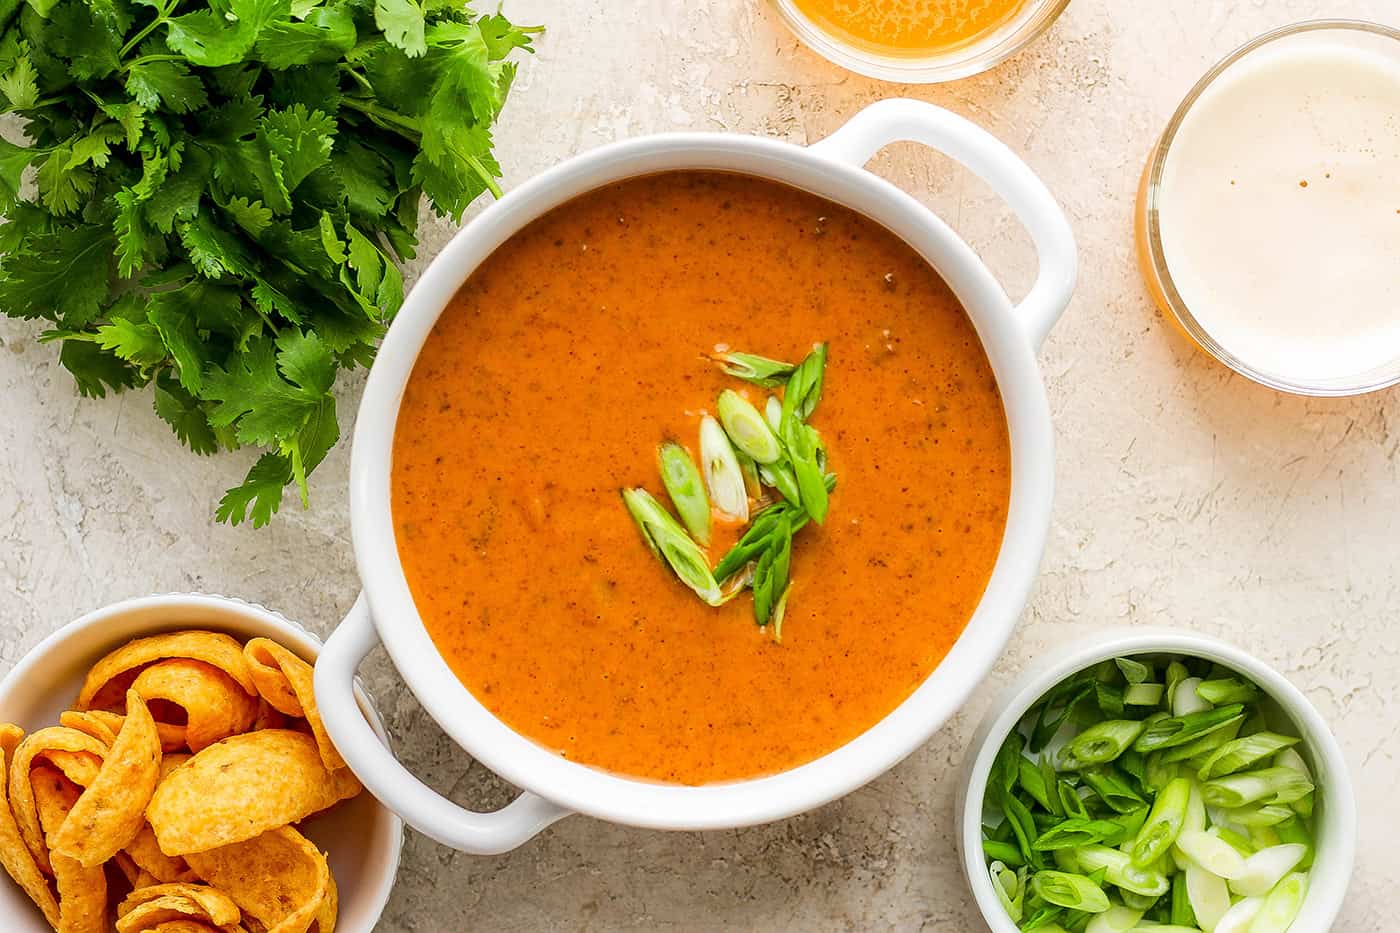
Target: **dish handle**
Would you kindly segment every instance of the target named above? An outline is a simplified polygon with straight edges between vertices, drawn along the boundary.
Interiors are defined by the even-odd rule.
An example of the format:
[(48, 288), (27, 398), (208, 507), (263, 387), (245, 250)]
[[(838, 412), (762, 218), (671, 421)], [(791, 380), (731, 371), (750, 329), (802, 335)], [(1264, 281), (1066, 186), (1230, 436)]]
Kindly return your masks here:
[(1038, 257), (1039, 267), (1036, 282), (1017, 308), (1033, 348), (1037, 350), (1069, 304), (1077, 276), (1077, 253), (1073, 231), (1064, 213), (1038, 176), (1007, 146), (981, 127), (940, 107), (917, 100), (897, 98), (876, 102), (854, 115), (843, 127), (808, 148), (814, 153), (861, 168), (878, 152), (895, 141), (919, 142), (954, 158), (985, 181), (1005, 200), (1031, 235)]
[(375, 734), (357, 707), (353, 692), (357, 669), (379, 641), (366, 597), (362, 592), (347, 616), (326, 641), (315, 666), (314, 681), (319, 710), (326, 729), (339, 752), (369, 792), (418, 831), (444, 845), (470, 854), (493, 855), (513, 850), (570, 812), (527, 790), (506, 807), (493, 812), (473, 812), (450, 802), (410, 773)]

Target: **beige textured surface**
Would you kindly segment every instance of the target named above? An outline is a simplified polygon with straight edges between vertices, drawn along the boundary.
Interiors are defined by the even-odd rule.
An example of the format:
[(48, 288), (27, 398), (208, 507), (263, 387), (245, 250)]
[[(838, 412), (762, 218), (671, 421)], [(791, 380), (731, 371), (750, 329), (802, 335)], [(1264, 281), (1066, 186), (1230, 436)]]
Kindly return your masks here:
[[(1145, 153), (1176, 102), (1212, 61), (1265, 28), (1316, 16), (1366, 17), (1400, 25), (1396, 0), (1077, 0), (1045, 39), (992, 73), (944, 87), (902, 88), (847, 75), (799, 47), (760, 0), (507, 0), (507, 12), (552, 27), (518, 81), (499, 139), (511, 183), (576, 152), (622, 137), (674, 128), (751, 132), (802, 142), (819, 139), (868, 101), (907, 92), (975, 118), (1023, 154), (1061, 199), (1077, 229), (1083, 262), (1079, 295), (1041, 357), (1060, 436), (1057, 512), (1043, 576), (1013, 647), (961, 716), (896, 770), (840, 803), (778, 825), (732, 833), (663, 835), (572, 818), (512, 855), (488, 860), (458, 855), (411, 834), (398, 887), (381, 927), (384, 931), (743, 928), (980, 930), (951, 850), (953, 780), (971, 730), (998, 687), (1045, 647), (1109, 623), (1185, 625), (1250, 646), (1300, 684), (1334, 725), (1351, 761), (1362, 804), (1362, 850), (1349, 904), (1337, 929), (1351, 933), (1393, 929), (1393, 841), (1400, 832), (1397, 653), (1391, 622), (1400, 594), (1394, 556), (1400, 531), (1400, 413), (1393, 393), (1332, 403), (1288, 398), (1252, 386), (1184, 346), (1148, 304), (1133, 264), (1130, 224), (1134, 190)], [(317, 471), (312, 512), (289, 511), (263, 532), (214, 526), (209, 518), (218, 493), (247, 469), (245, 455), (201, 461), (181, 451), (142, 395), (96, 403), (77, 399), (51, 348), (34, 343), (34, 327), (3, 321), (0, 354), (0, 671), (73, 615), (118, 598), (155, 591), (208, 590), (264, 602), (325, 633), (357, 592), (345, 512), (345, 446)], [(1033, 267), (1026, 239), (985, 188), (925, 151), (900, 146), (872, 166), (926, 201), (964, 233), (1016, 293), (1028, 285)], [(441, 736), (377, 653), (367, 670), (406, 763), (436, 786), (480, 807), (501, 804), (510, 792)], [(452, 232), (438, 222), (426, 233), (429, 256)], [(348, 379), (342, 411), (351, 412), (361, 382)]]

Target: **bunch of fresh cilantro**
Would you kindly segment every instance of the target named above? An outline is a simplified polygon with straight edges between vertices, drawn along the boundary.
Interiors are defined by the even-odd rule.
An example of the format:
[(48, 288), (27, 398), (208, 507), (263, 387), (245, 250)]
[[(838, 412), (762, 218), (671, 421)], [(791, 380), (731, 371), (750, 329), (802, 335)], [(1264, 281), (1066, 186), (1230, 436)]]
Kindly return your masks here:
[(24, 119), (29, 146), (0, 142), (0, 312), (51, 323), (42, 338), (61, 342), (60, 358), (85, 396), (151, 385), (156, 412), (196, 454), (247, 446), (265, 450), (244, 481), (222, 498), (218, 520), (265, 525), (294, 481), (305, 505), (308, 476), (340, 437), (332, 386), (339, 370), (366, 365), (404, 293), (397, 262), (413, 257), (421, 195), (454, 220), (483, 191), (499, 192), (490, 132), (515, 74), (510, 52), (530, 47), (529, 33), (500, 15), (477, 16), (455, 0), (0, 0), (0, 105)]

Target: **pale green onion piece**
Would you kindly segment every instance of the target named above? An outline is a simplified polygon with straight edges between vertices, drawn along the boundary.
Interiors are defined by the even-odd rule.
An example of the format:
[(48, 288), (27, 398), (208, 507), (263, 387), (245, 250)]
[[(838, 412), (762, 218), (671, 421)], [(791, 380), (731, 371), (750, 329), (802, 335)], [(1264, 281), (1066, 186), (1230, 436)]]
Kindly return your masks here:
[(1129, 685), (1144, 683), (1151, 677), (1152, 671), (1151, 667), (1134, 659), (1125, 657), (1113, 659), (1115, 664), (1121, 672)]
[(1150, 722), (1134, 746), (1137, 751), (1145, 753), (1188, 744), (1212, 732), (1230, 727), (1239, 722), (1244, 708), (1240, 705), (1231, 705), (1158, 720)]
[(1023, 915), (1024, 889), (1018, 874), (999, 860), (989, 865), (989, 873), (992, 885), (997, 897), (1013, 923), (1020, 924)]
[(1210, 731), (1194, 740), (1167, 750), (1165, 761), (1184, 761), (1193, 771), (1198, 771), (1208, 758), (1220, 747), (1236, 738), (1244, 724), (1247, 717), (1242, 713), (1229, 720), (1218, 728)]
[(1170, 883), (1166, 875), (1155, 869), (1142, 870), (1134, 866), (1128, 854), (1102, 845), (1091, 845), (1075, 850), (1075, 855), (1083, 871), (1091, 873), (1104, 869), (1106, 881), (1124, 890), (1153, 898), (1160, 897), (1169, 891)]
[[(1304, 759), (1295, 748), (1289, 748), (1279, 753), (1273, 762), (1277, 766), (1292, 768), (1302, 773), (1312, 780), (1312, 772)], [(1309, 793), (1290, 804), (1295, 811), (1302, 817), (1312, 817), (1315, 801), (1315, 793)]]
[(1257, 850), (1261, 850), (1283, 844), (1283, 841), (1278, 834), (1272, 827), (1264, 826), (1247, 827), (1250, 840)]
[(776, 433), (781, 431), (782, 403), (774, 396), (769, 396), (765, 404), (764, 413), (765, 419), (771, 429)]
[(761, 479), (758, 466), (753, 460), (741, 451), (736, 449), (736, 455), (744, 481), (746, 492), (750, 499), (756, 500), (762, 498), (763, 492)]
[(1282, 843), (1302, 844), (1307, 847), (1307, 854), (1298, 866), (1300, 870), (1306, 870), (1312, 868), (1315, 852), (1315, 843), (1312, 834), (1303, 817), (1295, 815), (1274, 828)]
[(1196, 688), (1197, 695), (1213, 705), (1221, 705), (1253, 702), (1258, 696), (1258, 688), (1252, 683), (1235, 678), (1204, 680)]
[(1300, 912), (1308, 887), (1308, 876), (1304, 873), (1293, 873), (1285, 878), (1265, 896), (1263, 905), (1249, 927), (1249, 933), (1286, 933)]
[(1056, 764), (1059, 770), (1077, 770), (1088, 766), (1107, 763), (1116, 759), (1133, 744), (1144, 731), (1145, 722), (1132, 720), (1108, 720), (1090, 726), (1067, 743), (1058, 754)]
[(1292, 803), (1314, 790), (1314, 786), (1304, 773), (1291, 768), (1273, 767), (1255, 771), (1229, 775), (1205, 782), (1202, 791), (1205, 802), (1209, 805), (1230, 809), (1242, 807), (1252, 803), (1281, 804)]
[(782, 591), (771, 613), (771, 623), (774, 629), (774, 642), (782, 643), (782, 628), (789, 596), (792, 590), (792, 581), (790, 580)]
[(1197, 782), (1192, 781), (1190, 795), (1188, 800), (1186, 817), (1183, 822), (1183, 831), (1203, 831), (1207, 826), (1207, 813), (1200, 786)]
[(1142, 683), (1129, 685), (1124, 692), (1124, 704), (1131, 706), (1156, 706), (1161, 703), (1165, 693), (1165, 688), (1164, 684)]
[(1083, 874), (1082, 868), (1072, 848), (1058, 848), (1051, 851), (1052, 860), (1060, 871), (1075, 874)]
[(741, 470), (734, 450), (726, 433), (717, 420), (707, 415), (702, 419), (700, 427), (700, 446), (701, 468), (713, 505), (723, 516), (734, 521), (747, 522), (749, 517), (748, 499)]
[(723, 599), (720, 588), (711, 571), (705, 554), (670, 513), (644, 488), (624, 489), (622, 495), (626, 507), (652, 550), (665, 560), (680, 579), (707, 603), (713, 606), (721, 604)]
[(1253, 922), (1264, 906), (1264, 898), (1247, 898), (1236, 902), (1217, 924), (1214, 933), (1250, 933)]
[(1168, 665), (1164, 679), (1167, 687), (1166, 703), (1169, 708), (1173, 705), (1175, 694), (1180, 683), (1189, 677), (1189, 673), (1186, 667), (1178, 661), (1172, 661)]
[(1148, 869), (1169, 851), (1183, 828), (1190, 799), (1191, 781), (1184, 778), (1175, 779), (1163, 789), (1154, 802), (1148, 817), (1135, 839), (1131, 852), (1132, 864), (1139, 869)]
[(1220, 877), (1227, 879), (1234, 877), (1244, 868), (1245, 859), (1241, 854), (1217, 835), (1205, 831), (1191, 830), (1181, 832), (1176, 842), (1176, 848), (1187, 856), (1188, 864), (1194, 863)]
[(1177, 717), (1181, 717), (1194, 713), (1206, 711), (1212, 708), (1212, 704), (1198, 695), (1197, 687), (1203, 682), (1201, 678), (1189, 677), (1179, 682), (1172, 699), (1172, 714)]
[(726, 374), (745, 381), (768, 388), (774, 388), (785, 383), (796, 367), (792, 364), (752, 354), (737, 352), (714, 353), (710, 358), (721, 366)]
[(783, 424), (783, 440), (800, 494), (802, 507), (814, 522), (824, 524), (828, 513), (829, 499), (825, 476), (816, 459), (818, 435), (815, 429), (794, 418), (789, 418), (785, 409)]
[(1040, 898), (1053, 905), (1091, 913), (1102, 913), (1110, 908), (1110, 901), (1100, 886), (1084, 875), (1046, 870), (1037, 872), (1031, 877), (1031, 888)]
[(770, 464), (757, 466), (762, 483), (777, 489), (780, 495), (789, 502), (796, 506), (801, 506), (801, 494), (791, 467), (785, 462), (780, 461)]
[(1265, 895), (1296, 867), (1307, 853), (1307, 846), (1300, 844), (1282, 844), (1260, 850), (1246, 859), (1239, 872), (1229, 880), (1229, 886), (1234, 893), (1245, 897)]
[(1228, 826), (1216, 823), (1212, 827), (1212, 831), (1244, 857), (1249, 857), (1259, 850), (1247, 836)]
[(1171, 763), (1163, 761), (1163, 752), (1157, 751), (1149, 754), (1145, 757), (1144, 774), (1144, 782), (1148, 788), (1155, 792), (1159, 792), (1180, 775), (1180, 766), (1176, 763)]
[(1118, 893), (1125, 906), (1137, 911), (1145, 912), (1153, 907), (1160, 900), (1160, 895), (1143, 895), (1120, 888)]
[(1273, 827), (1295, 817), (1295, 813), (1290, 807), (1281, 805), (1256, 805), (1227, 810), (1225, 812), (1231, 823), (1248, 828)]
[(1201, 933), (1200, 928), (1169, 924), (1154, 924), (1140, 925), (1134, 928), (1130, 933)]
[(710, 505), (700, 473), (691, 457), (684, 447), (674, 442), (665, 442), (658, 449), (658, 465), (663, 483), (682, 521), (692, 536), (701, 546), (708, 546), (710, 541), (711, 519)]
[(740, 394), (732, 390), (724, 390), (717, 400), (717, 410), (721, 424), (736, 448), (761, 465), (776, 462), (782, 455), (782, 449), (777, 437), (757, 409)]
[(1143, 911), (1137, 910), (1121, 905), (1111, 905), (1108, 910), (1093, 917), (1085, 928), (1084, 933), (1124, 933), (1135, 928), (1143, 916)]

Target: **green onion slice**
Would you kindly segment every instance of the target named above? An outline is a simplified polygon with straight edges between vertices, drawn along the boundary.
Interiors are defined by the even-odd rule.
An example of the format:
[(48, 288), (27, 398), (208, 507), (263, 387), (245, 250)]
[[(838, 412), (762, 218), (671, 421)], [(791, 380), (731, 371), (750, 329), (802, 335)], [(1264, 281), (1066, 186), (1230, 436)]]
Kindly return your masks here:
[(792, 372), (788, 379), (784, 392), (781, 410), (781, 422), (785, 428), (789, 421), (804, 421), (811, 416), (821, 398), (827, 354), (827, 344), (821, 343), (815, 345), (812, 351)]
[(1176, 716), (1154, 722), (1146, 728), (1134, 744), (1134, 749), (1145, 753), (1184, 744), (1212, 731), (1225, 727), (1243, 712), (1243, 706), (1237, 704), (1180, 716)]
[(716, 509), (727, 518), (742, 522), (749, 519), (748, 499), (741, 469), (730, 440), (718, 421), (707, 415), (702, 419), (700, 427), (700, 451), (702, 472), (712, 501)]
[(1062, 749), (1057, 759), (1057, 767), (1061, 770), (1076, 770), (1084, 767), (1113, 761), (1134, 744), (1144, 732), (1145, 723), (1135, 720), (1108, 720), (1089, 727), (1069, 741)]
[(1174, 844), (1185, 823), (1191, 791), (1191, 780), (1179, 777), (1167, 785), (1155, 800), (1148, 817), (1135, 839), (1130, 854), (1132, 864), (1139, 869), (1146, 869), (1154, 865)]
[(690, 455), (679, 443), (665, 442), (658, 449), (658, 464), (663, 484), (684, 525), (699, 544), (706, 546), (710, 543), (711, 520), (710, 504), (700, 472)]
[(1139, 684), (1149, 681), (1152, 675), (1152, 668), (1148, 665), (1131, 658), (1114, 658), (1115, 664), (1121, 672), (1129, 685)]
[(1259, 762), (1297, 744), (1297, 738), (1270, 732), (1261, 732), (1238, 738), (1221, 745), (1209, 758), (1199, 773), (1200, 780), (1206, 781), (1250, 768)]
[(775, 463), (782, 455), (782, 448), (777, 437), (757, 409), (740, 394), (732, 390), (724, 390), (717, 400), (717, 410), (721, 424), (736, 448), (760, 464)]
[(704, 552), (670, 513), (644, 488), (622, 490), (622, 497), (628, 510), (651, 549), (668, 563), (677, 576), (703, 600), (713, 606), (721, 604), (723, 599), (719, 585), (710, 569)]
[(783, 440), (800, 495), (802, 506), (812, 520), (820, 524), (824, 523), (828, 513), (829, 501), (824, 472), (818, 463), (816, 454), (818, 438), (816, 430), (800, 421), (787, 418), (785, 413), (783, 424)]
[(1204, 680), (1196, 688), (1197, 696), (1216, 706), (1239, 703), (1250, 703), (1258, 698), (1259, 691), (1256, 685), (1236, 678)]
[(712, 355), (710, 359), (719, 364), (727, 375), (767, 388), (774, 388), (784, 384), (796, 368), (793, 364), (747, 353), (737, 352), (724, 352)]
[(1286, 767), (1273, 767), (1254, 771), (1227, 775), (1203, 783), (1202, 794), (1207, 805), (1231, 809), (1262, 801), (1267, 804), (1287, 804), (1298, 800), (1314, 790), (1314, 785), (1302, 772)]
[(1031, 879), (1031, 889), (1045, 901), (1054, 905), (1090, 913), (1102, 913), (1111, 907), (1108, 897), (1099, 885), (1083, 875), (1050, 870), (1036, 872)]

